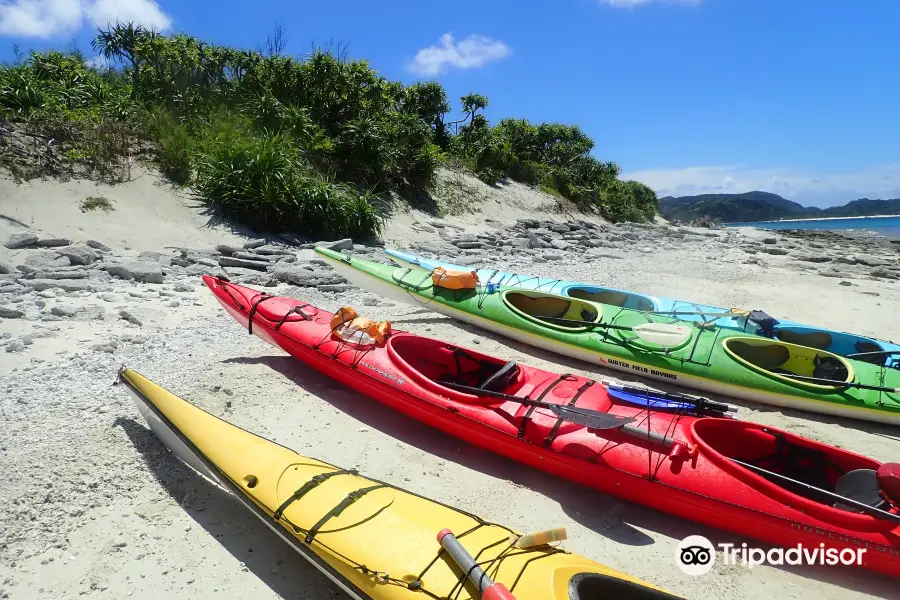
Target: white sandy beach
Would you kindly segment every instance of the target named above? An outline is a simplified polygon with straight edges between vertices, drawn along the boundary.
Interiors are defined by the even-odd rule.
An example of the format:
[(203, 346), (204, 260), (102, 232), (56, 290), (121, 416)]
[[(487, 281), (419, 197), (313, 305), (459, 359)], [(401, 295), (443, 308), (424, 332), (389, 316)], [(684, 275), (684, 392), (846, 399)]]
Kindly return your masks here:
[[(125, 392), (112, 384), (119, 366), (127, 365), (222, 418), (306, 454), (382, 479), (523, 531), (565, 526), (570, 537), (563, 546), (689, 598), (733, 598), (737, 600), (899, 598), (897, 580), (847, 568), (716, 567), (712, 573), (695, 579), (681, 573), (672, 559), (677, 541), (696, 532), (717, 542), (734, 541), (734, 536), (623, 502), (497, 457), (406, 418), (312, 371), (238, 327), (198, 279), (201, 272), (215, 269), (218, 243), (239, 247), (251, 239), (202, 213), (190, 200), (148, 174), (114, 188), (86, 182), (0, 182), (0, 244), (16, 233), (69, 239), (68, 246), (0, 248), (0, 262), (12, 272), (0, 276), (0, 364), (0, 465), (8, 483), (0, 489), (0, 598), (98, 599), (293, 598), (316, 600), (346, 597), (253, 517), (172, 458), (148, 430)], [(763, 309), (773, 315), (894, 340), (899, 340), (900, 247), (885, 240), (751, 230), (698, 230), (659, 224), (652, 226), (608, 226), (603, 245), (588, 251), (518, 249), (498, 255), (464, 251), (461, 256), (519, 272), (593, 282), (720, 305)], [(624, 379), (621, 375), (508, 342), (421, 309), (393, 303), (333, 282), (300, 287), (258, 272), (226, 267), (235, 280), (274, 284), (270, 291), (303, 299), (332, 310), (349, 303), (375, 319), (390, 319), (395, 327), (445, 339), (540, 367)], [(471, 178), (444, 172), (458, 190), (482, 198), (481, 211), (442, 219), (412, 210), (398, 210), (384, 236), (387, 246), (446, 248), (446, 232), (500, 232), (522, 217), (561, 222), (565, 216), (545, 211), (557, 201), (515, 183), (497, 191)], [(731, 401), (740, 406), (740, 418), (758, 421), (887, 461), (900, 458), (900, 432), (895, 428)], [(109, 196), (115, 211), (82, 213), (78, 206), (85, 196)], [(126, 263), (145, 282), (123, 279), (97, 266)], [(56, 257), (57, 250), (88, 247), (82, 267)], [(289, 248), (299, 264), (323, 273), (310, 249)], [(25, 278), (29, 267), (48, 283), (39, 290)], [(107, 245), (109, 251), (84, 246), (89, 239)], [(53, 281), (73, 281), (66, 291)]]

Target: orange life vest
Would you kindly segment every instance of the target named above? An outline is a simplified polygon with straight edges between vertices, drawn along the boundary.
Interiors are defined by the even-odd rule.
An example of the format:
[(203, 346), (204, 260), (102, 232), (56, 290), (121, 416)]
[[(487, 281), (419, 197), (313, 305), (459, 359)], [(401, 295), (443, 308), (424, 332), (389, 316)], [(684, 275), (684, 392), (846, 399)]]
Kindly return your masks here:
[(359, 334), (364, 334), (377, 344), (382, 344), (391, 330), (391, 321), (376, 322), (364, 317), (360, 317), (354, 308), (346, 306), (338, 310), (331, 319), (330, 324), (335, 336), (347, 341), (352, 341), (365, 343)]

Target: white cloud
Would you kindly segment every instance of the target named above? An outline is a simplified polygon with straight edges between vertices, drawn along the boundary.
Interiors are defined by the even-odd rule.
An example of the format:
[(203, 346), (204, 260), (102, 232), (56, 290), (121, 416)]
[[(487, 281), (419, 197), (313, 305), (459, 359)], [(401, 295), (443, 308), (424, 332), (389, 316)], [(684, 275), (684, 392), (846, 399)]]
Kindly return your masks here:
[(103, 26), (118, 21), (131, 21), (149, 28), (160, 30), (169, 28), (172, 22), (170, 17), (164, 13), (155, 0), (0, 0), (0, 36), (51, 38), (71, 34), (85, 25)]
[(158, 31), (169, 29), (172, 23), (171, 19), (154, 0), (96, 0), (85, 3), (85, 13), (94, 25), (101, 27), (118, 22), (133, 22)]
[(481, 67), (488, 63), (503, 59), (510, 54), (510, 49), (504, 42), (477, 35), (471, 35), (457, 42), (451, 33), (445, 33), (441, 37), (438, 45), (430, 46), (419, 50), (409, 65), (409, 69), (414, 73), (424, 76), (436, 76), (448, 68), (468, 69)]
[(686, 5), (699, 5), (704, 0), (600, 0), (601, 3), (617, 8), (633, 8), (653, 3), (681, 4)]
[(657, 191), (659, 196), (680, 196), (710, 193), (742, 193), (755, 190), (772, 192), (805, 205), (825, 207), (840, 204), (863, 197), (876, 198), (900, 198), (900, 164), (890, 164), (857, 171), (827, 174), (805, 172), (797, 169), (783, 168), (747, 168), (740, 165), (707, 166), (676, 169), (651, 169), (623, 174), (623, 178), (640, 181)]

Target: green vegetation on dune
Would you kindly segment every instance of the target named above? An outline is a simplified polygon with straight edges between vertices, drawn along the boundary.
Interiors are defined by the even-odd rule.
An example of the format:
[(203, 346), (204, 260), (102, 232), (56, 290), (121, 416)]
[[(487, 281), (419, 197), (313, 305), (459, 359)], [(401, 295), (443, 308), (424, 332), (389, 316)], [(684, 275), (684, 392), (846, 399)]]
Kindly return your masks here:
[(449, 157), (492, 185), (505, 178), (536, 186), (614, 221), (651, 219), (657, 212), (656, 193), (639, 183), (618, 180), (619, 167), (589, 155), (595, 143), (577, 127), (506, 118), (492, 127), (484, 115), (489, 99), (474, 93), (461, 98), (463, 119), (447, 120), (452, 107), (441, 84), (423, 81), (409, 86), (383, 78), (363, 60), (349, 60), (328, 51), (316, 51), (302, 61), (281, 55), (284, 33), (279, 30), (266, 53), (210, 45), (186, 34), (164, 35), (125, 23), (99, 31), (92, 46), (108, 63), (108, 67), (89, 66), (78, 51), (34, 53), (0, 69), (0, 120), (12, 121), (15, 133), (0, 138), (0, 162), (23, 179), (44, 175), (79, 175), (124, 180), (131, 157), (150, 157), (175, 184), (190, 186), (196, 197), (260, 231), (298, 231), (320, 236), (373, 236), (381, 229), (376, 199), (387, 192), (422, 194), (433, 188), (438, 167)]

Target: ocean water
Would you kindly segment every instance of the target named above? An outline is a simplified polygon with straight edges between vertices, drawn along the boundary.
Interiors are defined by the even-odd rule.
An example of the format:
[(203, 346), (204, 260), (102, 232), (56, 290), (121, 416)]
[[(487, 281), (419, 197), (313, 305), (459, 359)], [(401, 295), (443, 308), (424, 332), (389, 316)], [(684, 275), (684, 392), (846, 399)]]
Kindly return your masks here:
[(731, 223), (725, 224), (730, 227), (743, 226), (748, 226), (767, 229), (783, 230), (788, 229), (845, 230), (865, 232), (887, 237), (900, 239), (900, 216), (881, 216), (879, 217), (865, 217), (787, 220), (755, 222)]

